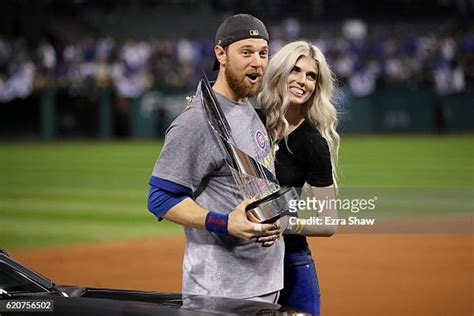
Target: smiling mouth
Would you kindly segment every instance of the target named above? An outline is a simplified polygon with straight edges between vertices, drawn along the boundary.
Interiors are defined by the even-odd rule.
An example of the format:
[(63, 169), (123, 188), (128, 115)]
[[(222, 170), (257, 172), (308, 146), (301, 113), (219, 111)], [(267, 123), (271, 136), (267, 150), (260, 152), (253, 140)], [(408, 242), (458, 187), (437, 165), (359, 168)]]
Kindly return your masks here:
[(303, 96), (305, 93), (306, 92), (302, 89), (297, 87), (291, 87), (290, 90), (291, 93), (296, 96), (299, 97)]

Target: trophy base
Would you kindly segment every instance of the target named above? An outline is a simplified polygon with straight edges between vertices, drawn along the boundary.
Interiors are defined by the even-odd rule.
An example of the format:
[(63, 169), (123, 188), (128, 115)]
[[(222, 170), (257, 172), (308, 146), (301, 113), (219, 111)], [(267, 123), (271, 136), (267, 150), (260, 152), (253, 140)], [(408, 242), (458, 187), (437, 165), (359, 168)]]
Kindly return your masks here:
[(298, 200), (298, 195), (296, 191), (293, 187), (285, 187), (264, 198), (256, 201), (250, 204), (246, 208), (247, 214), (247, 218), (251, 221), (257, 223), (272, 223), (284, 216), (290, 214), (290, 209), (289, 205), (291, 200)]

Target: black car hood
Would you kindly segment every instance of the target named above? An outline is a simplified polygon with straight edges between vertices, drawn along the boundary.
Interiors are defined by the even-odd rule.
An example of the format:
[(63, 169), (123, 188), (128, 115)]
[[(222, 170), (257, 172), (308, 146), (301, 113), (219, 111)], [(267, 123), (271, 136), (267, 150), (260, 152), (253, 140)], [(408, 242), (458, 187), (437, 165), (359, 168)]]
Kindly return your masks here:
[[(36, 285), (31, 288), (26, 287), (22, 292), (18, 286), (8, 285), (6, 290), (1, 291), (0, 301), (5, 300), (53, 300), (53, 310), (41, 314), (59, 316), (74, 315), (97, 316), (136, 315), (208, 315), (212, 314), (219, 315), (304, 315), (294, 310), (279, 305), (247, 300), (169, 293), (110, 289), (90, 288), (56, 285), (52, 281), (37, 273), (10, 257), (0, 249), (0, 264), (14, 276), (27, 284)], [(30, 312), (15, 312), (15, 315), (37, 315), (37, 311), (30, 310)]]
[[(41, 296), (45, 298), (54, 300), (54, 312), (47, 314), (53, 316), (77, 315), (96, 316), (137, 315), (141, 316), (158, 315), (207, 315), (211, 314), (220, 315), (282, 315), (290, 310), (280, 307), (280, 305), (246, 300), (194, 295), (184, 295), (172, 293), (151, 292), (71, 287), (61, 285), (60, 290), (73, 295), (66, 297), (55, 295)], [(34, 299), (41, 299), (37, 295)]]
[(112, 300), (116, 302), (121, 301), (133, 302), (137, 303), (158, 305), (169, 308), (190, 311), (195, 311), (220, 314), (255, 315), (278, 315), (279, 305), (246, 300), (217, 297), (168, 293), (129, 291), (98, 289), (87, 289), (82, 298), (107, 299)]

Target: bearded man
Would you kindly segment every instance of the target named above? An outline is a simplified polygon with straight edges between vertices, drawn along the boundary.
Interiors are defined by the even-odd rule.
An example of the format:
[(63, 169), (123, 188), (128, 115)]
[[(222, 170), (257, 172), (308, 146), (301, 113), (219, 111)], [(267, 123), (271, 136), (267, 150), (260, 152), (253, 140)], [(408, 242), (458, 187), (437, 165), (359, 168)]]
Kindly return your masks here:
[[(186, 108), (168, 128), (163, 149), (153, 169), (148, 200), (148, 209), (159, 219), (165, 219), (184, 226), (186, 238), (186, 248), (184, 256), (182, 294), (215, 296), (256, 300), (275, 303), (283, 286), (283, 265), (284, 245), (280, 239), (271, 247), (263, 247), (255, 240), (262, 236), (278, 236), (280, 227), (275, 224), (254, 224), (246, 218), (245, 208), (251, 201), (243, 200), (223, 155), (206, 119), (206, 113), (201, 103), (201, 89), (199, 85), (191, 105)], [(256, 159), (268, 169), (274, 172), (270, 143), (265, 128), (248, 99), (258, 93), (268, 61), (269, 39), (265, 26), (259, 19), (247, 14), (239, 14), (226, 19), (219, 27), (215, 40), (215, 62), (214, 69), (219, 71), (213, 89), (230, 125), (237, 147)]]

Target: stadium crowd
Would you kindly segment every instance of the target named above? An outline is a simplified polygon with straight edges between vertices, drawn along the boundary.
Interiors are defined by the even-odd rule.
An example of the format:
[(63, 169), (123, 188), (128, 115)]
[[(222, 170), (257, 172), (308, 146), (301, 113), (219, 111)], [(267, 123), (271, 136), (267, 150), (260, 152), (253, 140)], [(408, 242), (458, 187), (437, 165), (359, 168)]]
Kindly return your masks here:
[[(11, 38), (0, 35), (0, 102), (4, 103), (14, 99), (26, 97), (36, 90), (51, 88), (67, 89), (71, 95), (86, 95), (96, 88), (113, 87), (119, 96), (133, 98), (152, 88), (165, 91), (191, 91), (200, 77), (201, 69), (211, 69), (213, 58), (213, 42), (208, 39), (203, 40), (187, 38), (145, 41), (130, 39), (120, 43), (109, 37), (96, 38), (88, 35), (73, 43), (43, 40), (37, 43), (29, 43), (23, 38)], [(306, 38), (319, 46), (326, 55), (340, 82), (348, 85), (354, 96), (366, 96), (372, 94), (378, 86), (407, 82), (411, 84), (432, 83), (440, 95), (462, 91), (474, 81), (474, 33), (450, 34), (386, 34), (374, 31), (369, 33), (365, 24), (359, 21), (353, 21), (343, 27), (340, 33), (317, 38)], [(271, 52), (275, 52), (288, 41), (301, 37), (298, 22), (290, 19), (284, 22), (284, 27), (276, 30), (272, 36)]]

